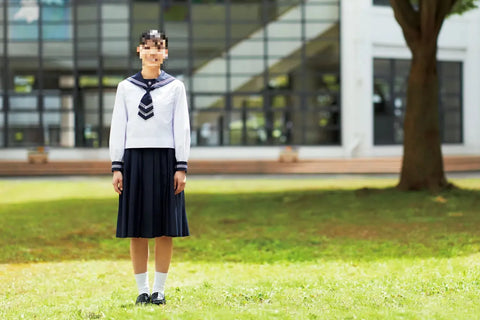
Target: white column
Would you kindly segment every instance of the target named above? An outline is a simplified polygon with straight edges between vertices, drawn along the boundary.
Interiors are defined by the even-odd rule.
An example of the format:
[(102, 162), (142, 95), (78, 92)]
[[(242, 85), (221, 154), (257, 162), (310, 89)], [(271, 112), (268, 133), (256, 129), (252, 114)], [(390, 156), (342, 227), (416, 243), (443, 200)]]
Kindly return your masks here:
[(476, 9), (465, 14), (469, 19), (468, 35), (466, 55), (463, 67), (463, 122), (464, 144), (469, 153), (479, 154), (480, 152), (480, 91), (480, 44), (479, 40), (480, 30), (480, 9)]
[(372, 85), (373, 78), (371, 28), (371, 0), (342, 0), (341, 5), (341, 59), (342, 101), (342, 145), (345, 157), (366, 157), (371, 155), (373, 140), (373, 126)]
[(74, 115), (72, 111), (67, 111), (73, 109), (73, 99), (71, 95), (62, 95), (61, 102), (62, 103), (61, 107), (62, 111), (61, 116), (61, 122), (60, 126), (61, 130), (60, 135), (60, 145), (63, 147), (74, 147), (75, 141), (74, 119)]

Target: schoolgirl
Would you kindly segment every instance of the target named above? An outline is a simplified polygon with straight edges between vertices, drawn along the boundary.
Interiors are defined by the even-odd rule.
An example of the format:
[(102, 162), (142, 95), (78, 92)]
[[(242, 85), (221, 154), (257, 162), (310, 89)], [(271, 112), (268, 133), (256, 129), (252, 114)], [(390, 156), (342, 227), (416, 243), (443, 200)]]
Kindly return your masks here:
[[(137, 51), (142, 62), (142, 70), (119, 83), (117, 90), (111, 124), (109, 148), (112, 164), (114, 190), (119, 194), (118, 214), (116, 236), (120, 238), (130, 238), (130, 253), (139, 294), (135, 304), (166, 304), (164, 289), (173, 250), (172, 238), (188, 236), (189, 232), (185, 209), (184, 190), (186, 182), (187, 163), (190, 149), (190, 131), (187, 101), (184, 84), (161, 69), (162, 63), (168, 56), (168, 40), (164, 33), (153, 30), (142, 33)], [(149, 241), (153, 237), (155, 244), (155, 274), (152, 292), (150, 296), (147, 268), (149, 253)]]

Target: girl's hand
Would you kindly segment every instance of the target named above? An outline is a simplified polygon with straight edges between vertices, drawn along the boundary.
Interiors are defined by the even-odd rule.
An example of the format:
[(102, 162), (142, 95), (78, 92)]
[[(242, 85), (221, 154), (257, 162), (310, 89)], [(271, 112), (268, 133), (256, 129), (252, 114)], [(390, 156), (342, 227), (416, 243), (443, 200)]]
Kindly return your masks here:
[(113, 179), (112, 183), (115, 191), (116, 192), (119, 194), (121, 194), (123, 190), (123, 176), (121, 172), (122, 171), (114, 171), (113, 175)]
[(183, 171), (176, 171), (174, 177), (174, 185), (175, 195), (179, 194), (180, 193), (185, 189), (186, 181), (186, 173)]

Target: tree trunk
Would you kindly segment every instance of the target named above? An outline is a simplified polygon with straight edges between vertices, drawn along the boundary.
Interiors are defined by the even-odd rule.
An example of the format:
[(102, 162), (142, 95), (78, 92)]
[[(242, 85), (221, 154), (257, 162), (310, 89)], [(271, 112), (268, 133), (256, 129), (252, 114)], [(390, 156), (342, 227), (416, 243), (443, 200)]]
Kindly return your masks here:
[(436, 54), (437, 48), (437, 37), (432, 37), (428, 40), (421, 40), (410, 46), (413, 56), (407, 90), (407, 103), (404, 124), (404, 148), (403, 161), (400, 180), (398, 188), (404, 190), (417, 190), (426, 189), (435, 191), (448, 187), (444, 172), (439, 129), (438, 86), (438, 80)]

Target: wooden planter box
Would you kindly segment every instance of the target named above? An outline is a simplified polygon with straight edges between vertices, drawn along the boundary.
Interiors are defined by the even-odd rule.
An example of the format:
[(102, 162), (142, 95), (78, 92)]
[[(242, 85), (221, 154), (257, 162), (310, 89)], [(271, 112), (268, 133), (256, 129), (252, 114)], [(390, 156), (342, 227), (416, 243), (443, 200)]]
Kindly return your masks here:
[(41, 147), (38, 147), (36, 150), (28, 152), (28, 162), (32, 164), (36, 164), (47, 163), (48, 161), (48, 152), (43, 149), (45, 148)]
[(297, 162), (298, 160), (298, 152), (297, 150), (292, 148), (293, 147), (286, 147), (285, 149), (280, 152), (279, 161), (282, 162)]

